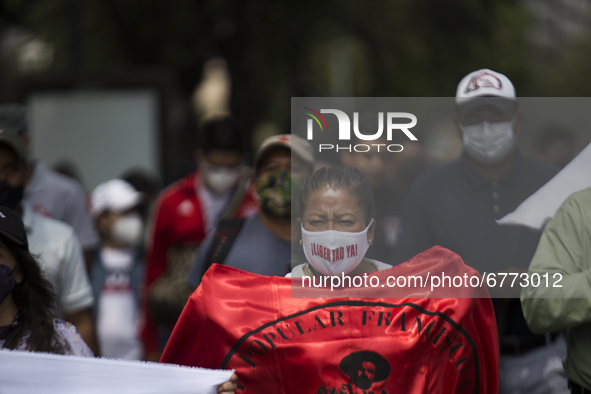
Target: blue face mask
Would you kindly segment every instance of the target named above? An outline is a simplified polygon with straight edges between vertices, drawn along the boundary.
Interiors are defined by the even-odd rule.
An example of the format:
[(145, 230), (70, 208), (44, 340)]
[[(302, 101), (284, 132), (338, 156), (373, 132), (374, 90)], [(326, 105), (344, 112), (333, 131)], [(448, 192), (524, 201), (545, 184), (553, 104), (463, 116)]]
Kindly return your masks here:
[(12, 276), (13, 271), (7, 266), (3, 264), (0, 264), (0, 304), (2, 304), (7, 296), (11, 293), (15, 286), (15, 281), (13, 275)]

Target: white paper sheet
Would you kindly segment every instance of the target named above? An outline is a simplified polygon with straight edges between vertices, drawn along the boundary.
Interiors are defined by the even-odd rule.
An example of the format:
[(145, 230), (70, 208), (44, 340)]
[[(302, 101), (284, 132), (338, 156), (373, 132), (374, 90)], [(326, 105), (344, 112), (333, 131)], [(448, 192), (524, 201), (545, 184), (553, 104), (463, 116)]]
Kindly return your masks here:
[(62, 394), (95, 393), (106, 393), (129, 394), (133, 393), (208, 394), (213, 394), (221, 383), (228, 381), (232, 374), (233, 370), (213, 370), (198, 368), (183, 367), (176, 365), (131, 361), (64, 356), (20, 351), (0, 350), (0, 394), (29, 394), (58, 393)]
[(517, 225), (523, 225), (537, 229), (541, 229), (554, 215), (560, 206), (570, 194), (591, 186), (591, 143), (561, 171), (545, 185), (519, 205), (516, 210), (506, 215), (497, 221), (498, 224)]

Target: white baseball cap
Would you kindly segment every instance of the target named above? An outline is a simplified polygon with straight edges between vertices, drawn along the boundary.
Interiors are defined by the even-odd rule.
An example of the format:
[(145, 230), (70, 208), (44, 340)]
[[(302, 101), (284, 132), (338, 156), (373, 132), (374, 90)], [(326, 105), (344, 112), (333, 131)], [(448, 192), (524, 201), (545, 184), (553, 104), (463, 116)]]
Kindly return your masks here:
[[(514, 86), (510, 80), (503, 74), (487, 69), (482, 69), (470, 73), (463, 78), (458, 85), (455, 100), (458, 107), (462, 109), (469, 107), (474, 103), (482, 104), (484, 101), (481, 97), (488, 97), (492, 100), (486, 100), (488, 104), (495, 105), (505, 111), (515, 109), (517, 100)], [(481, 99), (475, 101), (478, 96)]]
[(112, 179), (97, 186), (91, 194), (91, 208), (90, 213), (95, 218), (107, 210), (122, 212), (126, 211), (136, 206), (140, 203), (142, 196), (131, 184), (124, 180), (120, 179)]

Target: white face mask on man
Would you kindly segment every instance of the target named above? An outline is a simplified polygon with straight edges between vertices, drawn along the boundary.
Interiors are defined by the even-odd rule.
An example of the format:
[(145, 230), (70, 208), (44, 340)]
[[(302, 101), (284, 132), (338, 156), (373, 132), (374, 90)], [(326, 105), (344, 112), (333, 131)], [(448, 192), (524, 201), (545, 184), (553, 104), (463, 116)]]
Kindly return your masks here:
[(122, 245), (129, 246), (137, 245), (141, 240), (143, 229), (143, 223), (139, 214), (135, 213), (130, 213), (117, 219), (112, 228), (111, 233), (113, 240)]
[(513, 121), (507, 122), (500, 122), (490, 123), (486, 121), (484, 122), (468, 126), (460, 126), (463, 133), (463, 143), (468, 154), (478, 162), (485, 165), (492, 165), (500, 162), (507, 157), (515, 145), (515, 141), (513, 129)]
[(318, 231), (311, 231), (305, 230), (302, 225), (302, 243), (305, 255), (310, 265), (319, 272), (325, 275), (336, 275), (347, 274), (356, 268), (362, 261), (369, 247), (367, 236), (368, 231), (373, 222), (373, 218), (369, 225), (362, 232), (348, 232), (332, 230)]
[(203, 167), (202, 171), (206, 185), (215, 193), (221, 194), (227, 191), (236, 184), (240, 176), (241, 168), (234, 168), (218, 167), (205, 164)]

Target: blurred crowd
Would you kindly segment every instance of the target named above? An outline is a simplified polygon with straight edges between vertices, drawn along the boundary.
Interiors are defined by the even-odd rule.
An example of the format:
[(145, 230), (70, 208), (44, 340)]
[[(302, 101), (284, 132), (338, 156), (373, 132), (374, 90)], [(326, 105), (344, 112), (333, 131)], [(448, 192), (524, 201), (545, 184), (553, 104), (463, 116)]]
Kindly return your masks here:
[[(298, 266), (301, 275), (325, 274), (300, 245), (304, 225), (299, 221), (309, 201), (298, 205), (296, 199), (307, 179), (315, 174), (318, 182), (333, 182), (330, 177), (354, 177), (358, 175), (326, 172), (328, 164), (317, 160), (310, 142), (288, 132), (265, 139), (250, 158), (251, 134), (238, 119), (226, 115), (209, 118), (193, 131), (202, 143), (194, 153), (195, 171), (162, 189), (153, 176), (140, 170), (122, 168), (120, 177), (105, 181), (92, 190), (84, 190), (74, 164), (61, 162), (52, 169), (28, 153), (31, 135), (27, 126), (27, 107), (17, 104), (0, 105), (0, 206), (12, 209), (24, 226), (25, 235), (11, 227), (0, 228), (1, 239), (31, 253), (56, 296), (55, 317), (73, 324), (89, 349), (72, 338), (67, 327), (56, 328), (65, 339), (60, 352), (121, 359), (158, 361), (187, 301), (212, 263), (219, 263), (261, 275), (285, 276)], [(534, 158), (527, 158), (516, 145), (520, 129), (520, 115), (513, 86), (506, 76), (490, 70), (480, 70), (466, 76), (458, 85), (456, 122), (464, 150), (458, 159), (434, 167), (420, 142), (406, 145), (399, 155), (373, 149), (365, 153), (339, 152), (339, 167), (359, 170), (371, 191), (376, 214), (359, 228), (371, 235), (366, 253), (353, 263), (353, 270), (365, 257), (378, 270), (403, 263), (432, 246), (441, 245), (459, 254), (467, 265), (482, 272), (496, 266), (498, 272), (527, 272), (543, 233), (495, 225), (495, 221), (510, 212), (553, 177), (577, 155), (575, 133), (555, 126), (541, 132)], [(546, 313), (547, 304), (520, 304), (519, 294), (493, 299), (501, 358), (501, 393), (568, 393), (567, 377), (560, 361), (566, 356), (566, 337), (570, 348), (578, 345), (566, 325), (530, 324), (540, 317), (569, 319)], [(573, 387), (591, 387), (589, 356), (577, 355), (566, 370)], [(0, 321), (0, 338), (5, 347), (19, 348), (12, 335), (20, 319), (34, 325), (23, 308), (12, 322)], [(18, 289), (23, 279), (12, 266), (13, 289)], [(500, 101), (478, 102), (479, 98), (493, 96)], [(375, 144), (388, 143), (384, 137)], [(48, 351), (45, 345), (35, 348)]]

